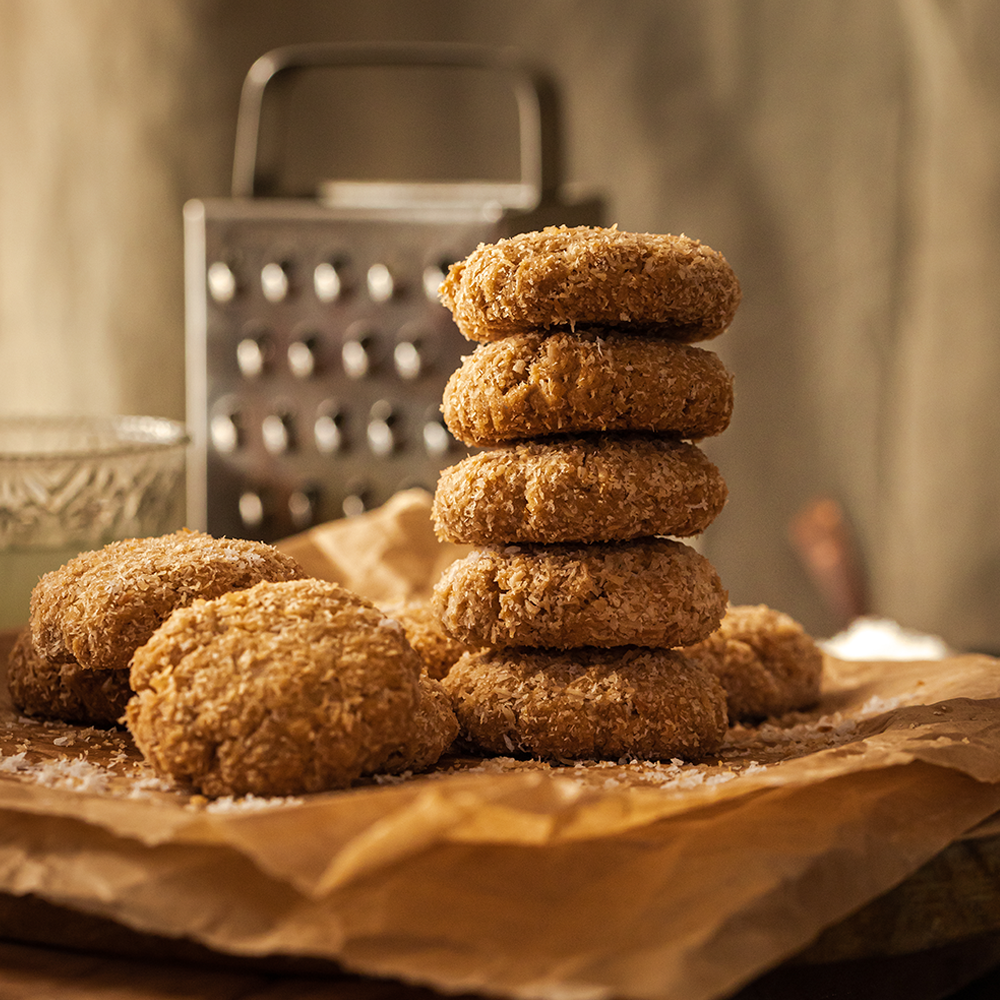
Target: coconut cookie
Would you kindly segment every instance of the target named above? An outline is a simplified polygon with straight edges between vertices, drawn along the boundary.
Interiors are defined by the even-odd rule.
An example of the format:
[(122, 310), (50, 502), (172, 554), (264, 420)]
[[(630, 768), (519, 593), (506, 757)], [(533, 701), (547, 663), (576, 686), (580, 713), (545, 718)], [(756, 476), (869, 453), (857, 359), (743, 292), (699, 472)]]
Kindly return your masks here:
[(278, 581), (302, 578), (306, 574), (292, 558), (261, 542), (215, 537), (199, 532), (184, 530), (163, 536), (114, 542), (101, 549), (79, 555), (41, 579), (32, 593), (30, 621), (33, 642), (40, 656), (53, 661), (75, 661), (88, 670), (127, 670), (134, 649), (143, 644), (175, 608), (191, 603), (195, 598), (211, 598), (264, 581)]
[(394, 605), (384, 605), (383, 609), (387, 615), (398, 620), (403, 627), (408, 640), (421, 657), (423, 664), (423, 673), (432, 679), (441, 679), (463, 653), (471, 650), (469, 645), (450, 634), (441, 621), (439, 613), (430, 600), (413, 600)]
[(646, 431), (695, 440), (720, 434), (729, 424), (733, 409), (733, 378), (715, 353), (690, 345), (593, 328), (579, 328), (574, 332), (517, 334), (477, 348), (450, 378), (444, 391), (442, 410), (448, 428), (457, 439), (469, 445), (481, 446), (555, 434), (576, 434), (599, 431)]
[(534, 441), (473, 454), (441, 472), (431, 510), (437, 534), (444, 541), (475, 544), (546, 543), (616, 541), (657, 535), (687, 537), (701, 533), (723, 508), (728, 491), (717, 467), (692, 443), (657, 437), (600, 435), (593, 438), (571, 438), (554, 442)]
[(716, 678), (706, 669), (675, 650), (620, 648), (611, 650), (581, 649), (566, 651), (532, 650), (484, 650), (464, 655), (442, 682), (451, 695), (464, 739), (483, 750), (499, 754), (522, 754), (552, 759), (691, 758), (714, 752), (721, 745), (727, 726), (725, 694)]
[(823, 660), (822, 653), (814, 641), (795, 620), (786, 614), (763, 605), (729, 607), (717, 632), (685, 650), (685, 654), (701, 663), (717, 676), (726, 691), (729, 715), (732, 720), (763, 718), (809, 707), (819, 699)]
[(710, 339), (725, 331), (734, 317), (741, 295), (739, 283), (723, 255), (696, 240), (683, 236), (622, 232), (614, 228), (554, 226), (480, 246), (464, 260), (452, 265), (439, 293), (466, 339), (489, 342), (518, 333), (561, 326), (573, 328), (578, 324), (625, 325), (652, 335), (689, 343)]
[(30, 631), (26, 629), (21, 633), (10, 652), (7, 668), (7, 681), (12, 703), (17, 710), (29, 716), (103, 728), (116, 726), (123, 717), (126, 705), (132, 693), (128, 670), (93, 671), (83, 668), (74, 662), (53, 662), (39, 655), (32, 645)]
[(411, 735), (420, 695), (420, 658), (407, 641), (402, 626), (362, 598), (335, 584), (316, 579), (262, 584), (177, 609), (132, 658), (131, 681), (135, 694), (127, 705), (127, 723), (137, 745), (156, 772), (209, 795), (286, 795), (345, 788), (363, 774), (377, 772)]
[(673, 540), (653, 539), (630, 543), (565, 546), (520, 546), (482, 548), (448, 566), (435, 588), (434, 600), (444, 626), (456, 636), (473, 645), (500, 648), (523, 646), (562, 648), (585, 646), (613, 647), (627, 645), (670, 647), (691, 644), (715, 631), (725, 612), (727, 596), (712, 565), (693, 548)]
[(449, 696), (438, 679), (422, 674), (419, 681), (419, 696), (413, 719), (403, 744), (393, 751), (377, 772), (383, 774), (400, 774), (425, 771), (437, 763), (459, 735), (459, 727)]

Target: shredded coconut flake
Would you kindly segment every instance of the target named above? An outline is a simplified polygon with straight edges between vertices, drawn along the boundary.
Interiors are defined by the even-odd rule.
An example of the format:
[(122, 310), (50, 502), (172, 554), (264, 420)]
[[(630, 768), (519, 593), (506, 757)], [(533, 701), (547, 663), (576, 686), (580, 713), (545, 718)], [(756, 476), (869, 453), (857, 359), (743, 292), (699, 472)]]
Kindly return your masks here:
[(0, 757), (0, 772), (17, 773), (28, 771), (32, 766), (27, 759), (26, 753), (22, 751), (8, 757)]
[(846, 630), (819, 644), (829, 654), (843, 660), (892, 660), (896, 661), (937, 660), (945, 658), (951, 654), (945, 642), (940, 638), (904, 628), (894, 621), (871, 617), (863, 617), (854, 621)]
[[(84, 756), (73, 758), (59, 758), (49, 761), (32, 764), (25, 761), (12, 769), (23, 775), (28, 775), (38, 784), (46, 787), (66, 789), (94, 793), (105, 793), (108, 789), (110, 776), (107, 770), (91, 763)], [(8, 760), (16, 760), (16, 758), (5, 758), (0, 764), (1, 770), (11, 770), (2, 765)]]
[(290, 806), (301, 805), (304, 801), (298, 797), (266, 797), (250, 794), (241, 797), (227, 796), (207, 801), (204, 807), (205, 811), (210, 812), (225, 813), (251, 811), (259, 811)]

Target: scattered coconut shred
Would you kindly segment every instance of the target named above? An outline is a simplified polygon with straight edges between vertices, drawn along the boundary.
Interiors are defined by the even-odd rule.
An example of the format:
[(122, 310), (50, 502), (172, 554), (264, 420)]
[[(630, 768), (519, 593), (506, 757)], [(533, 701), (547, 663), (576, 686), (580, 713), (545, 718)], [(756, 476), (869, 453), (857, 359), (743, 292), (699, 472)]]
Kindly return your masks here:
[(147, 798), (158, 792), (170, 792), (173, 786), (157, 776), (137, 754), (128, 735), (124, 732), (40, 721), (17, 715), (13, 720), (7, 720), (0, 736), (0, 774), (13, 776), (44, 787), (127, 798)]
[(176, 804), (179, 794), (187, 806), (213, 812), (248, 811), (300, 804), (303, 800), (294, 796), (269, 798), (251, 795), (238, 798), (230, 796), (212, 800), (182, 791), (172, 782), (157, 775), (141, 757), (125, 731), (70, 726), (18, 716), (4, 724), (6, 732), (0, 732), (0, 776), (9, 776), (41, 787), (134, 800), (167, 800)]
[[(552, 771), (592, 788), (652, 787), (675, 791), (720, 784), (765, 770), (768, 766), (846, 744), (856, 738), (860, 722), (918, 701), (916, 693), (888, 699), (875, 695), (847, 716), (839, 711), (819, 716), (808, 712), (795, 712), (754, 725), (733, 725), (712, 762), (629, 760), (545, 761), (503, 757), (446, 756), (434, 769), (423, 774), (378, 775), (364, 782), (373, 786), (395, 785), (417, 779), (439, 780), (458, 773), (491, 775), (522, 771)], [(212, 799), (185, 791), (157, 775), (147, 764), (125, 730), (107, 730), (36, 720), (18, 715), (6, 719), (0, 729), (0, 775), (49, 788), (127, 799), (157, 799), (217, 813), (257, 810), (302, 804), (302, 797), (229, 796)], [(868, 619), (820, 645), (840, 659), (914, 659), (947, 656), (947, 650), (938, 640), (903, 630), (893, 622)]]

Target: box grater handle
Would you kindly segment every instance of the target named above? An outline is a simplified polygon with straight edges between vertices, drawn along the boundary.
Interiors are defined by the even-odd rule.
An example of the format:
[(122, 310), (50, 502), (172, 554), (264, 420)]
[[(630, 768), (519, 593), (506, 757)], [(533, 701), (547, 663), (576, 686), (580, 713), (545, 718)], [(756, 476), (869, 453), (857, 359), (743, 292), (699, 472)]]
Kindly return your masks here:
[(529, 192), (528, 207), (534, 207), (557, 192), (562, 170), (556, 87), (547, 74), (523, 61), (514, 50), (462, 44), (366, 44), (306, 43), (277, 48), (257, 58), (244, 80), (239, 107), (232, 184), (233, 197), (253, 197), (266, 189), (270, 178), (260, 162), (260, 128), (266, 88), (280, 75), (305, 69), (343, 67), (449, 67), (493, 70), (508, 77), (518, 103), (521, 185)]

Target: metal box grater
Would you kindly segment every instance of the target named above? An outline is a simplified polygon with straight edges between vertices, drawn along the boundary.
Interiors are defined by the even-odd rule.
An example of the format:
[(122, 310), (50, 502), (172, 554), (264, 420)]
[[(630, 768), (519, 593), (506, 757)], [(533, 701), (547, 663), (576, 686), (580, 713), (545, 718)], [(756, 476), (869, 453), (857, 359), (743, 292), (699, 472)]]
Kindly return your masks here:
[[(473, 346), (461, 336), (436, 293), (449, 264), (467, 255), (479, 244), (550, 224), (595, 224), (601, 209), (598, 200), (562, 200), (557, 182), (558, 136), (553, 85), (507, 53), (466, 46), (345, 46), (324, 44), (288, 47), (263, 55), (250, 70), (241, 96), (231, 199), (193, 200), (184, 207), (188, 416), (192, 447), (188, 479), (189, 523), (217, 534), (273, 540), (384, 503), (398, 490), (418, 485), (433, 491), (440, 469), (460, 459), (463, 450), (440, 420), (440, 401), (447, 378)], [(474, 66), (503, 74), (516, 93), (519, 119), (521, 179), (508, 184), (345, 181), (325, 183), (316, 197), (263, 197), (258, 139), (265, 88), (277, 75), (305, 69), (356, 66)]]

